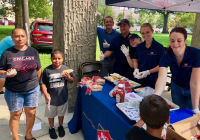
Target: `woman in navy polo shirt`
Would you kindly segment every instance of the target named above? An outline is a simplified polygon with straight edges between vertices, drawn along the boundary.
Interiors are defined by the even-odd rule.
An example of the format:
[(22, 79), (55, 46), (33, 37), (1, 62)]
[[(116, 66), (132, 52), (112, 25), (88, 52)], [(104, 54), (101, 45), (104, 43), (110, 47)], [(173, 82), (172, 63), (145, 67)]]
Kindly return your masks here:
[(152, 26), (148, 23), (144, 23), (141, 27), (140, 32), (144, 41), (144, 42), (140, 44), (136, 47), (135, 54), (132, 56), (134, 69), (135, 69), (133, 74), (136, 79), (134, 80), (145, 86), (149, 86), (153, 88), (155, 88), (155, 84), (158, 76), (159, 62), (162, 56), (164, 55), (165, 51), (163, 45), (154, 40), (153, 36), (152, 38), (153, 30)]
[(160, 66), (159, 70), (159, 74), (155, 89), (155, 94), (161, 95), (163, 91), (166, 84), (167, 74), (167, 67), (169, 66), (172, 74), (171, 93), (172, 99), (174, 103), (178, 105), (182, 108), (186, 108), (193, 109), (194, 114), (195, 113), (200, 113), (199, 108), (200, 85), (200, 50), (196, 48), (192, 47), (186, 46), (187, 38), (187, 32), (184, 28), (180, 27), (175, 27), (170, 33), (170, 47), (169, 47), (167, 52), (162, 58), (159, 65)]

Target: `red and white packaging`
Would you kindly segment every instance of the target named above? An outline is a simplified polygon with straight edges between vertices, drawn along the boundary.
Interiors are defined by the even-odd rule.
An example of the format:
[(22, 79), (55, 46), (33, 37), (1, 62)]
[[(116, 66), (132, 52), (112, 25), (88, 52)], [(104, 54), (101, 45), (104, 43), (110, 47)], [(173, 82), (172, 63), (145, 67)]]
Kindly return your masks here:
[(91, 95), (91, 91), (102, 91), (102, 89), (103, 87), (97, 83), (96, 82), (92, 82), (94, 81), (90, 78), (88, 77), (83, 77), (79, 83), (78, 82), (78, 86), (82, 87), (85, 86), (87, 87), (86, 92), (85, 94), (90, 95)]
[(130, 82), (124, 81), (119, 81), (117, 84), (117, 85), (122, 84), (126, 85), (125, 86), (126, 93), (128, 93), (132, 92), (132, 88), (129, 83)]
[(104, 79), (101, 77), (97, 76), (93, 76), (92, 79), (93, 82), (96, 82), (100, 85), (104, 85), (105, 83), (105, 79)]
[(119, 103), (123, 103), (124, 102), (125, 94), (125, 85), (124, 84), (120, 84), (119, 83), (118, 88), (116, 91), (116, 100), (115, 104)]

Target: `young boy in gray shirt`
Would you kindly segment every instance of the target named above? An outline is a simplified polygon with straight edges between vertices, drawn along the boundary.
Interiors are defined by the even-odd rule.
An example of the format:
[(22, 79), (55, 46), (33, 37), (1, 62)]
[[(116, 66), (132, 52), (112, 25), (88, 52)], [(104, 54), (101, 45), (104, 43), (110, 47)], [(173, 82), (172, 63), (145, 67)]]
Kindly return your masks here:
[[(58, 129), (59, 137), (64, 137), (65, 133), (63, 126), (64, 115), (67, 113), (68, 107), (68, 94), (67, 83), (73, 83), (74, 79), (72, 73), (64, 72), (62, 71), (69, 69), (66, 65), (62, 65), (64, 59), (64, 55), (61, 51), (57, 49), (52, 51), (51, 56), (52, 65), (50, 65), (44, 69), (41, 79), (41, 87), (42, 91), (44, 94), (46, 103), (47, 103), (44, 116), (48, 117), (49, 125), (49, 132), (50, 138), (55, 139), (58, 137), (55, 131), (54, 124), (54, 118), (58, 115), (59, 125)], [(51, 103), (50, 104), (50, 105), (47, 104)]]

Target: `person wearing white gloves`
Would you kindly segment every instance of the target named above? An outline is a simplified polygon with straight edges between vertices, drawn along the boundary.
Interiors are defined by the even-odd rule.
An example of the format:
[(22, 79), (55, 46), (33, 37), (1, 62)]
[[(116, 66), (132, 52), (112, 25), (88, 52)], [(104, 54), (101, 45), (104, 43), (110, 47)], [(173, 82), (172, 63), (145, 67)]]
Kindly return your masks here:
[(139, 83), (143, 86), (148, 86), (152, 88), (155, 88), (155, 84), (158, 76), (159, 62), (162, 56), (164, 55), (165, 51), (163, 45), (154, 40), (153, 36), (152, 38), (153, 30), (152, 26), (148, 23), (144, 23), (141, 27), (140, 32), (144, 41), (136, 47), (135, 54), (132, 55), (134, 71), (133, 74), (135, 78), (134, 80)]
[[(104, 53), (106, 51), (107, 51), (110, 46), (110, 44), (113, 39), (114, 38), (119, 35), (121, 34), (113, 29), (114, 22), (112, 17), (108, 16), (104, 19), (104, 23), (105, 29), (101, 28), (102, 27), (97, 27), (97, 33), (99, 41), (100, 50)], [(114, 60), (114, 55), (110, 55), (112, 56), (105, 58), (107, 59), (101, 59), (100, 63), (101, 62), (102, 63), (104, 72), (104, 76), (108, 76), (106, 75), (113, 73), (113, 67), (115, 59)], [(99, 13), (97, 17), (101, 17)]]
[(200, 87), (200, 50), (196, 48), (192, 47), (186, 45), (187, 41), (187, 31), (182, 27), (175, 27), (170, 33), (170, 46), (167, 50), (167, 52), (162, 58), (159, 64), (159, 71), (158, 80), (157, 80), (154, 93), (158, 95), (161, 95), (163, 91), (166, 84), (168, 68), (169, 66), (172, 74), (171, 85), (171, 93), (172, 101), (176, 104), (180, 106), (180, 108), (187, 108), (192, 109), (195, 114), (200, 113), (199, 109)]
[[(142, 44), (142, 41), (140, 37), (136, 34), (131, 34), (128, 38), (128, 39), (130, 46), (133, 50), (132, 54), (134, 54), (136, 48), (141, 42)], [(124, 54), (125, 55), (129, 65), (131, 68), (134, 68), (133, 64), (133, 60), (129, 54), (129, 49), (130, 51), (129, 47), (127, 47), (124, 45), (122, 45), (121, 48), (121, 50)], [(139, 74), (139, 72), (138, 68), (135, 72), (136, 76), (138, 72)]]
[[(132, 47), (130, 48), (129, 49), (126, 47), (130, 46), (129, 42), (127, 41), (129, 36), (130, 36), (130, 31), (129, 33), (130, 28), (130, 24), (128, 20), (126, 19), (122, 19), (118, 24), (120, 27), (121, 34), (115, 37), (112, 41), (108, 49), (104, 54), (102, 52), (100, 56), (101, 60), (102, 60), (109, 57), (110, 56), (114, 53), (115, 59), (114, 67), (113, 71), (116, 73), (120, 73), (119, 74), (126, 77), (130, 79), (133, 79), (133, 75), (132, 74), (133, 70), (129, 65), (124, 54), (121, 49), (121, 45), (124, 51), (126, 51), (126, 55), (129, 55), (133, 53), (133, 49)], [(129, 50), (127, 52), (126, 49), (127, 49)]]

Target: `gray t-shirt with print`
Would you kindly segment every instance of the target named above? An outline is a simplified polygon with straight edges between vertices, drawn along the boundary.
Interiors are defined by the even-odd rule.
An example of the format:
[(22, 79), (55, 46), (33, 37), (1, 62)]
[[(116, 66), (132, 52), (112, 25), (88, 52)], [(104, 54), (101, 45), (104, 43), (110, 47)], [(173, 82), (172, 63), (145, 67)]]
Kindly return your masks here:
[[(51, 98), (51, 103), (49, 104), (56, 106), (60, 106), (67, 102), (68, 98), (68, 92), (67, 83), (67, 79), (64, 78), (61, 74), (62, 71), (70, 68), (66, 67), (68, 66), (62, 65), (61, 64), (61, 68), (57, 69), (54, 69), (51, 64), (50, 66), (46, 67), (43, 72), (42, 75), (40, 83), (43, 84), (45, 84), (47, 88), (47, 92), (50, 94)], [(69, 75), (73, 77), (72, 73)]]

